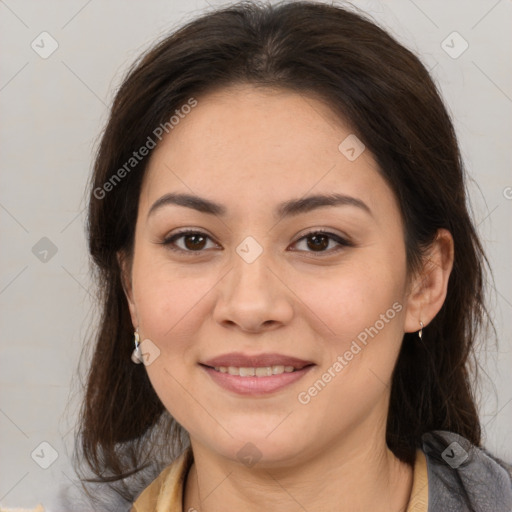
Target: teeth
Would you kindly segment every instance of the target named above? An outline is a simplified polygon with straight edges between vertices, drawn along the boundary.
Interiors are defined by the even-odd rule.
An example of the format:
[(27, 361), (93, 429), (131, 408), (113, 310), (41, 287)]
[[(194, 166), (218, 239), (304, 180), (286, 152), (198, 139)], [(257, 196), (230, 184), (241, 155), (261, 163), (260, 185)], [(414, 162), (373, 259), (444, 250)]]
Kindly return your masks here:
[(227, 373), (233, 375), (244, 377), (256, 376), (257, 377), (263, 377), (281, 374), (284, 373), (290, 373), (296, 370), (293, 366), (273, 365), (275, 366), (257, 367), (258, 368), (252, 367), (214, 367), (215, 370), (221, 373)]
[(272, 367), (262, 367), (260, 368), (256, 368), (255, 371), (255, 375), (258, 377), (272, 376)]

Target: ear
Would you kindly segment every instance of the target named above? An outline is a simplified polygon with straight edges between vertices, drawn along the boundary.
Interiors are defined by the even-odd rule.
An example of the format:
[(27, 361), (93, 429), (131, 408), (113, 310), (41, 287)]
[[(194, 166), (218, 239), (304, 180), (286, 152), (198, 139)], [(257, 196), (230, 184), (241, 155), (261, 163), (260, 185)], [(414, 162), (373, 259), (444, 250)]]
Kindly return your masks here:
[(453, 266), (454, 254), (454, 245), (451, 233), (445, 229), (439, 229), (435, 239), (425, 256), (422, 268), (410, 282), (408, 297), (406, 303), (405, 332), (416, 332), (421, 328), (420, 320), (424, 327), (428, 325), (440, 310), (446, 298), (449, 277)]
[(134, 329), (138, 327), (139, 323), (135, 303), (133, 298), (133, 294), (131, 274), (131, 263), (127, 255), (123, 251), (119, 251), (116, 255), (120, 271), (120, 277), (124, 292), (127, 300), (131, 318)]

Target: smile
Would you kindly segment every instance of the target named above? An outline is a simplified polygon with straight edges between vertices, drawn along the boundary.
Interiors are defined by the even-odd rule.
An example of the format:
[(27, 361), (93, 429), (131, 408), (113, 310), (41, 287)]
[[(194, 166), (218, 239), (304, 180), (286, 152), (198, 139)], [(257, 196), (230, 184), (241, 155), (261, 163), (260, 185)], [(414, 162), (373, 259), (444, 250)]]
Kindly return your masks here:
[(227, 373), (230, 375), (234, 375), (242, 377), (269, 377), (273, 375), (279, 375), (285, 373), (291, 373), (295, 371), (294, 366), (274, 365), (275, 366), (253, 367), (236, 367), (232, 366), (226, 367), (224, 366), (214, 367), (214, 370), (221, 373)]
[(283, 390), (304, 377), (310, 370), (316, 366), (313, 364), (297, 368), (290, 365), (276, 365), (260, 367), (246, 367), (226, 366), (212, 367), (201, 364), (200, 366), (208, 375), (214, 383), (222, 389), (239, 395), (256, 397), (263, 396)]

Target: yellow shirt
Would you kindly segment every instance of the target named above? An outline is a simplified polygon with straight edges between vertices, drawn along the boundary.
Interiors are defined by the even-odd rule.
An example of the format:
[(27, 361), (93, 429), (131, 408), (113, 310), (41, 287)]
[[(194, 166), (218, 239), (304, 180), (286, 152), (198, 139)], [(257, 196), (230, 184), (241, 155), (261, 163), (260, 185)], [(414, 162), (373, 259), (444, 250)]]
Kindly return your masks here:
[[(164, 469), (160, 474), (138, 497), (131, 508), (131, 512), (183, 512), (182, 504), (185, 479), (193, 461), (192, 451), (189, 447), (171, 464)], [(418, 449), (416, 455), (411, 496), (406, 512), (428, 512), (428, 480), (426, 459), (424, 453)]]

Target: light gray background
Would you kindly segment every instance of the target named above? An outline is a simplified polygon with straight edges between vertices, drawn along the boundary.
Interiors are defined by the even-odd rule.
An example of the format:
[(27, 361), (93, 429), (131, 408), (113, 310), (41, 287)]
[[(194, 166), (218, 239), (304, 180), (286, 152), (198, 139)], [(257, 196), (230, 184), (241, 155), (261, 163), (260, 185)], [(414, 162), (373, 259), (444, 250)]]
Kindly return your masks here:
[[(73, 430), (79, 398), (78, 359), (90, 326), (94, 321), (93, 300), (84, 232), (84, 188), (90, 171), (93, 149), (106, 119), (108, 105), (128, 65), (159, 36), (210, 7), (206, 2), (181, 0), (141, 2), (129, 1), (32, 1), (0, 0), (0, 43), (3, 53), (0, 68), (1, 142), (0, 228), (1, 236), (0, 313), (0, 504), (4, 506), (34, 506), (40, 502), (50, 511), (77, 510), (79, 505), (66, 505), (66, 496), (75, 491), (70, 458), (73, 447)], [(420, 56), (435, 78), (453, 116), (471, 181), (469, 187), (476, 223), (485, 244), (495, 275), (496, 288), (491, 289), (491, 308), (498, 332), (499, 350), (492, 345), (480, 356), (489, 377), (483, 390), (481, 407), (486, 446), (500, 457), (512, 462), (512, 380), (511, 321), (512, 315), (510, 218), (512, 213), (511, 136), (512, 89), (511, 84), (511, 0), (451, 1), (392, 0), (355, 2)], [(30, 46), (44, 30), (50, 33), (60, 46), (51, 56), (44, 60)], [(32, 252), (35, 244), (45, 236), (57, 247), (56, 255), (39, 253)], [(456, 59), (444, 50), (458, 53), (465, 42), (452, 32), (457, 31), (470, 46)], [(47, 470), (37, 465), (51, 462), (52, 449), (40, 442), (50, 443), (58, 457)]]

